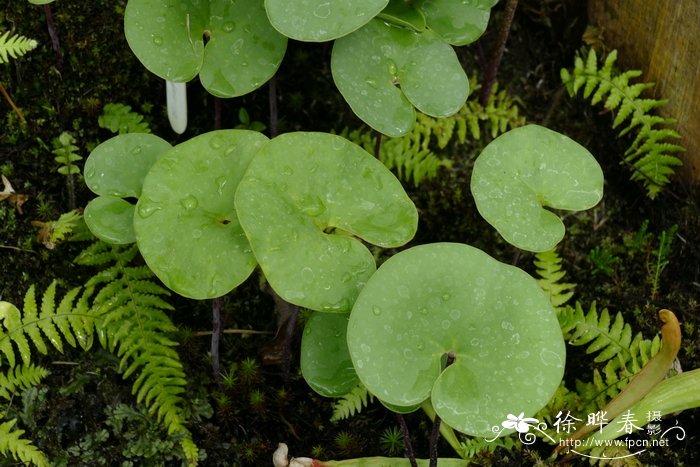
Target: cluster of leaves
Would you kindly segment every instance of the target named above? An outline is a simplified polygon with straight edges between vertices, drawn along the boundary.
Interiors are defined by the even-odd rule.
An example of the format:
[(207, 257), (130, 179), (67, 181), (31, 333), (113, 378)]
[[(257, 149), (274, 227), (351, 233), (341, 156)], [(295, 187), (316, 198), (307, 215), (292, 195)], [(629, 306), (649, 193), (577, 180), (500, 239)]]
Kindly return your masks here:
[(102, 114), (98, 118), (98, 123), (101, 128), (107, 129), (114, 133), (120, 134), (133, 133), (151, 133), (148, 123), (144, 121), (144, 117), (140, 114), (132, 111), (130, 106), (118, 103), (109, 103), (104, 106)]
[(583, 89), (583, 97), (590, 100), (593, 105), (603, 102), (604, 108), (616, 113), (612, 126), (614, 128), (626, 125), (619, 135), (635, 134), (634, 140), (625, 153), (624, 160), (633, 170), (632, 179), (642, 182), (646, 188), (648, 196), (653, 199), (669, 182), (677, 167), (683, 164), (674, 154), (686, 150), (682, 146), (668, 142), (681, 136), (676, 131), (666, 126), (676, 123), (674, 119), (663, 118), (650, 113), (667, 101), (640, 97), (642, 92), (654, 86), (653, 82), (631, 84), (630, 80), (639, 77), (642, 73), (636, 69), (619, 73), (614, 69), (617, 53), (614, 49), (606, 58), (601, 68), (594, 48), (590, 50), (585, 60), (581, 57), (576, 57), (573, 70), (561, 69), (561, 77), (571, 97)]
[[(415, 126), (404, 136), (393, 138), (382, 138), (379, 150), (378, 157), (389, 169), (395, 171), (400, 179), (417, 187), (423, 180), (434, 178), (441, 167), (451, 168), (453, 161), (438, 154), (452, 143), (466, 144), (475, 150), (483, 146), (486, 142), (510, 130), (525, 125), (525, 119), (520, 113), (517, 101), (504, 90), (498, 90), (498, 83), (494, 83), (487, 106), (481, 106), (477, 97), (479, 93), (473, 92), (472, 96), (458, 112), (448, 117), (435, 118), (417, 111)], [(375, 152), (377, 133), (366, 127), (350, 131), (346, 130), (341, 134), (371, 153)], [(475, 90), (480, 89), (475, 76), (471, 78), (470, 85)], [(482, 127), (484, 127), (489, 138), (482, 138)]]
[[(196, 463), (198, 452), (187, 429), (182, 394), (187, 380), (175, 348), (175, 344), (167, 335), (176, 329), (165, 312), (173, 308), (161, 298), (170, 294), (152, 281), (153, 274), (147, 267), (130, 265), (138, 253), (136, 247), (123, 248), (98, 242), (87, 248), (76, 260), (78, 264), (104, 267), (87, 282), (84, 288), (72, 288), (56, 306), (56, 282), (52, 284), (43, 295), (40, 308), (37, 303), (33, 286), (27, 293), (22, 311), (5, 302), (0, 303), (4, 327), (0, 335), (0, 355), (4, 355), (10, 370), (5, 377), (5, 392), (12, 393), (38, 381), (43, 374), (32, 365), (32, 346), (43, 355), (49, 351), (47, 341), (61, 353), (64, 343), (87, 350), (91, 348), (96, 337), (100, 344), (119, 358), (119, 370), (125, 378), (136, 375), (132, 391), (136, 396), (136, 401), (148, 408), (148, 413), (163, 423), (170, 435), (177, 434), (188, 462)], [(20, 442), (12, 442), (6, 450), (21, 459), (26, 446)], [(17, 366), (18, 355), (24, 366)]]
[(612, 317), (607, 308), (599, 312), (594, 301), (587, 310), (578, 302), (572, 306), (567, 303), (572, 296), (572, 290), (575, 285), (561, 282), (566, 273), (561, 267), (562, 259), (555, 251), (536, 254), (537, 274), (541, 277), (539, 281), (555, 306), (563, 334), (569, 345), (584, 347), (587, 355), (596, 354), (592, 362), (600, 366), (593, 369), (592, 381), (588, 382), (577, 380), (575, 391), (570, 391), (563, 382), (548, 405), (539, 413), (539, 419), (552, 420), (554, 415), (564, 408), (573, 413), (593, 413), (603, 408), (659, 350), (661, 342), (658, 335), (650, 340), (643, 337), (641, 332), (634, 334), (631, 327), (619, 312)]
[(83, 158), (74, 152), (80, 149), (75, 145), (76, 139), (68, 132), (64, 132), (52, 141), (54, 148), (52, 152), (55, 156), (55, 161), (62, 165), (57, 169), (60, 174), (65, 175), (80, 174), (80, 169), (75, 163)]
[(36, 40), (30, 39), (20, 35), (10, 35), (10, 31), (8, 31), (1, 35), (0, 36), (0, 63), (8, 63), (10, 58), (17, 58), (36, 48), (37, 44)]

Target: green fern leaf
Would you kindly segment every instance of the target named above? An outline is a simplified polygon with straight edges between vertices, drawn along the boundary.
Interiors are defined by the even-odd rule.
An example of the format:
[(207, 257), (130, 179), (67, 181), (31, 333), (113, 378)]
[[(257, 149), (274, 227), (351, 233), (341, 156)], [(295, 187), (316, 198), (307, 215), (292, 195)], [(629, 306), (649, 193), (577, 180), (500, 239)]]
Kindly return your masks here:
[(544, 252), (536, 253), (534, 263), (537, 269), (537, 273), (540, 277), (537, 282), (543, 290), (547, 293), (553, 306), (556, 308), (563, 306), (573, 295), (573, 291), (575, 284), (560, 282), (567, 273), (561, 267), (562, 260), (556, 252), (556, 249)]
[(0, 373), (0, 397), (10, 400), (17, 394), (27, 388), (38, 385), (41, 381), (50, 374), (45, 368), (30, 364), (28, 365), (22, 365), (11, 368), (5, 373)]
[(102, 114), (98, 118), (98, 123), (101, 128), (105, 128), (115, 133), (121, 134), (130, 133), (151, 133), (149, 126), (144, 120), (144, 117), (136, 112), (132, 112), (131, 107), (127, 105), (115, 103), (109, 103), (104, 106)]
[(361, 383), (360, 383), (347, 394), (339, 398), (333, 405), (333, 414), (330, 421), (334, 422), (349, 418), (357, 413), (361, 412), (362, 409), (367, 406), (369, 402), (373, 401), (373, 397)]
[(573, 70), (561, 70), (561, 78), (571, 96), (577, 94), (583, 86), (583, 97), (590, 100), (593, 106), (604, 101), (604, 108), (615, 113), (612, 128), (621, 128), (619, 135), (623, 136), (635, 130), (636, 135), (630, 148), (625, 152), (624, 159), (633, 170), (632, 179), (643, 183), (649, 197), (653, 199), (669, 182), (677, 167), (683, 164), (681, 160), (670, 153), (686, 150), (678, 145), (668, 143), (668, 138), (677, 138), (679, 134), (668, 128), (659, 128), (658, 125), (671, 125), (675, 121), (650, 114), (655, 109), (666, 104), (667, 100), (644, 98), (640, 97), (643, 92), (653, 87), (654, 83), (642, 83), (630, 84), (630, 81), (641, 76), (641, 71), (631, 70), (620, 73), (612, 71), (618, 54), (613, 50), (606, 58), (602, 67), (598, 68), (598, 59), (595, 52), (592, 48), (587, 55), (585, 64), (581, 57), (576, 57)]
[(35, 40), (26, 38), (26, 37), (19, 35), (10, 36), (10, 32), (8, 31), (1, 35), (0, 36), (0, 63), (5, 63), (9, 62), (9, 58), (18, 58), (37, 47), (37, 43)]
[(32, 464), (37, 467), (47, 467), (50, 465), (44, 454), (40, 451), (28, 440), (21, 437), (24, 433), (24, 430), (12, 429), (16, 423), (16, 419), (12, 419), (4, 423), (0, 424), (0, 454), (6, 455), (10, 455), (15, 459), (27, 464)]

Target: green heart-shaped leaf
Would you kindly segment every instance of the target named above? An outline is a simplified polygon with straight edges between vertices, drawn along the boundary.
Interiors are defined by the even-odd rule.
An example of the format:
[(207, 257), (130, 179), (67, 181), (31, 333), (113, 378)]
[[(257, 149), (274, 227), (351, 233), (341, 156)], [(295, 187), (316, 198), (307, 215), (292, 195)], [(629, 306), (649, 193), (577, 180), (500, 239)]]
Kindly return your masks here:
[(287, 39), (276, 31), (269, 23), (262, 0), (251, 0), (235, 2), (228, 0), (129, 0), (125, 12), (124, 27), (127, 40), (132, 50), (145, 67), (161, 78), (174, 82), (187, 82), (199, 74), (203, 86), (212, 94), (219, 97), (233, 97), (243, 95), (257, 88), (274, 75), (284, 55)]
[(425, 14), (427, 25), (448, 43), (458, 46), (469, 44), (477, 40), (487, 28), (491, 9), (499, 0), (464, 0), (460, 1), (448, 0), (418, 0), (417, 7)]
[(173, 147), (168, 142), (152, 134), (132, 133), (116, 136), (100, 144), (92, 151), (85, 164), (85, 183), (95, 193), (101, 195), (89, 202), (85, 210), (85, 220), (88, 227), (95, 236), (106, 242), (116, 244), (126, 244), (135, 242), (133, 223), (134, 205), (121, 198), (136, 198), (140, 196), (144, 178), (157, 159)]
[(412, 238), (417, 228), (417, 211), (399, 182), (384, 165), (358, 146), (337, 135), (299, 132), (280, 135), (263, 147), (252, 162), (236, 194), (236, 207), (240, 221), (249, 239), (257, 260), (270, 284), (279, 295), (288, 302), (318, 311), (348, 311), (358, 293), (376, 267), (372, 254), (354, 235), (370, 243), (386, 247), (400, 246)]
[(325, 397), (338, 397), (346, 394), (357, 385), (358, 379), (352, 364), (347, 347), (346, 333), (349, 314), (343, 313), (326, 313), (316, 312), (311, 315), (306, 323), (302, 339), (300, 363), (303, 376), (312, 389)]
[(99, 195), (108, 195), (123, 198), (140, 196), (144, 177), (158, 158), (173, 147), (168, 142), (152, 134), (140, 133), (130, 133), (113, 137), (97, 146), (91, 153), (86, 161), (84, 171), (86, 184), (93, 192)]
[(167, 153), (153, 166), (144, 180), (142, 197), (137, 204), (134, 225), (139, 249), (151, 269), (169, 288), (184, 296), (197, 299), (214, 298), (225, 294), (243, 282), (255, 268), (255, 260), (237, 218), (234, 203), (235, 191), (254, 154), (268, 139), (262, 134), (246, 130), (220, 130), (201, 135), (179, 145)]
[(271, 23), (280, 32), (286, 36), (301, 41), (319, 42), (332, 40), (350, 33), (364, 25), (379, 13), (387, 4), (389, 0), (355, 0), (351, 2), (340, 0), (265, 0), (265, 7)]
[(396, 137), (404, 135), (413, 127), (415, 120), (414, 106), (422, 112), (435, 117), (444, 117), (457, 112), (465, 102), (469, 91), (469, 82), (453, 49), (429, 29), (420, 33), (387, 24), (379, 20), (374, 20), (357, 31), (336, 41), (333, 48), (331, 64), (333, 78), (340, 92), (358, 117), (373, 128), (389, 136)]
[(88, 203), (84, 212), (84, 219), (91, 232), (100, 239), (108, 243), (115, 244), (128, 244), (136, 241), (133, 225), (133, 218), (135, 209), (134, 205), (123, 199), (112, 196), (99, 196)]
[(528, 125), (510, 131), (493, 140), (481, 153), (474, 165), (471, 183), (471, 189), (478, 209), (483, 218), (498, 230), (505, 240), (521, 249), (538, 252), (552, 249), (564, 236), (565, 228), (558, 216), (543, 207), (574, 211), (588, 209), (594, 206), (601, 200), (603, 193), (603, 173), (595, 158), (583, 147), (564, 135), (537, 125)]
[[(370, 279), (360, 294), (351, 313), (347, 334), (349, 351), (359, 378), (369, 391), (385, 402), (398, 406), (414, 406), (430, 398), (437, 413), (445, 423), (460, 431), (476, 436), (492, 436), (491, 426), (499, 425), (509, 413), (534, 414), (548, 402), (563, 377), (565, 348), (557, 318), (551, 304), (534, 279), (519, 269), (499, 262), (477, 249), (463, 244), (440, 243), (415, 247), (399, 253), (385, 262)], [(445, 354), (454, 356), (453, 364), (442, 369)]]

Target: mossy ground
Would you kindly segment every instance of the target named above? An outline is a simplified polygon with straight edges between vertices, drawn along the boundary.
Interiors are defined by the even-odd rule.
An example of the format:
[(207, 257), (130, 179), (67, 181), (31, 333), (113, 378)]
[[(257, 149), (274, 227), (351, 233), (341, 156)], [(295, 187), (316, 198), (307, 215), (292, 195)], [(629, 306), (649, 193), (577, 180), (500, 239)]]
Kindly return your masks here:
[[(700, 281), (700, 210), (697, 192), (677, 183), (653, 202), (646, 198), (642, 187), (629, 181), (629, 172), (619, 162), (625, 145), (610, 128), (610, 117), (562, 94), (557, 70), (572, 63), (586, 21), (576, 1), (522, 1), (499, 75), (501, 85), (518, 97), (527, 120), (565, 132), (591, 150), (604, 167), (607, 191), (602, 204), (590, 211), (566, 216), (568, 234), (560, 248), (569, 281), (577, 284), (575, 300), (621, 311), (632, 327), (650, 337), (658, 331), (657, 310), (662, 307), (674, 310), (683, 324), (684, 341), (679, 358), (685, 370), (700, 367), (698, 340)], [(60, 68), (47, 33), (42, 9), (17, 0), (0, 10), (0, 31), (10, 30), (38, 40), (41, 46), (22, 58), (0, 68), (0, 79), (28, 120), (23, 125), (3, 100), (0, 106), (0, 169), (18, 192), (29, 196), (21, 215), (7, 202), (0, 203), (0, 298), (19, 304), (30, 283), (42, 290), (56, 277), (67, 290), (95, 272), (71, 263), (84, 244), (63, 243), (51, 251), (38, 242), (32, 220), (50, 221), (69, 209), (67, 184), (50, 152), (51, 141), (63, 131), (71, 131), (84, 158), (94, 146), (112, 135), (96, 125), (104, 103), (124, 103), (145, 116), (153, 131), (174, 143), (213, 129), (214, 101), (194, 80), (189, 86), (190, 126), (183, 136), (174, 135), (167, 125), (163, 82), (146, 71), (131, 53), (121, 31), (125, 0), (98, 2), (64, 0), (51, 4), (64, 62)], [(211, 379), (208, 337), (196, 334), (211, 327), (210, 304), (175, 299), (172, 317), (179, 327), (180, 352), (191, 382), (188, 394), (194, 421), (191, 427), (196, 443), (208, 453), (203, 465), (267, 465), (277, 442), (286, 441), (295, 455), (313, 455), (322, 459), (388, 454), (380, 441), (383, 431), (397, 425), (394, 416), (375, 403), (350, 421), (330, 423), (330, 402), (314, 394), (300, 376), (296, 362), (286, 382), (279, 366), (261, 365), (270, 335), (225, 335), (221, 343), (222, 381), (218, 384)], [(71, 351), (42, 360), (53, 372), (44, 386), (9, 405), (30, 438), (60, 465), (117, 465), (130, 458), (134, 465), (158, 465), (175, 462), (176, 446), (153, 421), (119, 405), (134, 406), (129, 383), (117, 375), (115, 358), (104, 352), (87, 354)], [(452, 241), (471, 243), (503, 261), (534, 271), (531, 254), (521, 254), (507, 244), (479, 217), (469, 192), (469, 173), (474, 154), (463, 147), (452, 150), (453, 168), (415, 188), (407, 187), (422, 217), (415, 242)], [(360, 124), (334, 89), (329, 69), (330, 45), (307, 45), (291, 42), (276, 82), (279, 108), (279, 132), (302, 130), (330, 131)], [(277, 332), (274, 303), (253, 278), (225, 299), (224, 327)], [(640, 459), (649, 465), (698, 465), (696, 410), (678, 417), (688, 436), (662, 452), (650, 451)], [(247, 96), (223, 102), (222, 126), (235, 127), (239, 108), (246, 108), (252, 119), (268, 123), (268, 87)], [(661, 274), (656, 295), (651, 295), (659, 233), (678, 224), (667, 267)], [(482, 464), (519, 465), (535, 463), (537, 455), (526, 449), (485, 455)], [(496, 35), (493, 28), (477, 45), (460, 51), (460, 57), (471, 70), (479, 64)], [(417, 452), (426, 457), (430, 425), (418, 414), (408, 417)], [(567, 378), (588, 378), (592, 368), (589, 359), (571, 352)], [(618, 258), (606, 272), (597, 269), (588, 252), (601, 246)], [(648, 219), (649, 242), (635, 249), (625, 245)], [(92, 195), (77, 178), (77, 206), (84, 206)], [(498, 24), (501, 10), (496, 10), (492, 24)], [(441, 444), (441, 453), (450, 455), (449, 447)]]

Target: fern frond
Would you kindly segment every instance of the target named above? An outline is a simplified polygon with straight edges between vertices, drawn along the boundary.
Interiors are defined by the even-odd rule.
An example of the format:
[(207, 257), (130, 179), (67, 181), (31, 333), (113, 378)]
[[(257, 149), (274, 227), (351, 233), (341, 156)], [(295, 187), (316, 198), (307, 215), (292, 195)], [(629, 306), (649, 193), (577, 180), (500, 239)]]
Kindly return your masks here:
[(121, 134), (130, 133), (151, 133), (148, 123), (144, 121), (144, 117), (136, 112), (132, 111), (130, 106), (117, 103), (109, 103), (104, 106), (102, 114), (98, 118), (98, 123), (101, 128), (105, 128), (115, 133)]
[(590, 49), (585, 63), (580, 57), (576, 57), (573, 71), (561, 69), (561, 78), (570, 95), (574, 97), (583, 87), (583, 98), (590, 99), (592, 106), (602, 102), (605, 109), (616, 113), (612, 124), (613, 128), (623, 127), (619, 135), (625, 135), (633, 131), (637, 133), (632, 145), (625, 153), (623, 160), (633, 169), (632, 180), (643, 182), (649, 197), (653, 199), (669, 182), (675, 171), (675, 167), (682, 165), (682, 161), (673, 154), (685, 150), (682, 146), (669, 143), (668, 139), (676, 139), (680, 137), (678, 133), (668, 128), (659, 128), (658, 125), (671, 125), (675, 121), (650, 114), (657, 108), (666, 104), (667, 100), (643, 98), (640, 97), (644, 91), (654, 86), (653, 82), (631, 84), (630, 81), (641, 76), (641, 71), (633, 70), (619, 73), (614, 70), (617, 53), (614, 49), (605, 59), (603, 66), (599, 68), (595, 49)]
[(333, 405), (333, 414), (330, 421), (334, 422), (349, 418), (359, 412), (371, 402), (375, 399), (361, 383), (348, 393), (340, 397)]
[(13, 458), (26, 464), (31, 464), (38, 467), (47, 467), (50, 465), (47, 459), (42, 452), (37, 449), (30, 441), (21, 437), (24, 433), (24, 430), (13, 428), (16, 423), (16, 419), (12, 419), (4, 423), (0, 424), (0, 454), (7, 456), (8, 455), (12, 456)]
[(9, 400), (16, 394), (30, 387), (38, 385), (50, 372), (42, 367), (31, 364), (27, 365), (20, 365), (10, 369), (5, 373), (0, 373), (0, 397)]
[(24, 304), (22, 312), (13, 305), (6, 302), (0, 302), (0, 352), (4, 354), (10, 367), (14, 367), (16, 363), (15, 346), (23, 363), (27, 365), (31, 363), (31, 354), (30, 341), (41, 354), (48, 353), (47, 340), (58, 352), (63, 352), (63, 340), (75, 348), (76, 344), (72, 329), (73, 321), (77, 321), (75, 326), (83, 331), (85, 325), (81, 317), (71, 312), (72, 304), (79, 292), (79, 288), (73, 289), (66, 294), (58, 308), (55, 308), (55, 291), (56, 285), (54, 281), (43, 294), (40, 312), (37, 306), (34, 287), (30, 287), (25, 296)]
[(661, 341), (658, 335), (651, 340), (644, 339), (640, 332), (633, 336), (630, 325), (625, 323), (621, 313), (617, 313), (613, 319), (606, 308), (599, 314), (594, 301), (586, 313), (579, 302), (574, 307), (566, 306), (559, 315), (562, 332), (570, 345), (586, 347), (586, 354), (597, 354), (593, 361), (602, 365), (602, 373), (595, 368), (592, 383), (580, 383), (577, 387), (579, 394), (587, 401), (598, 400), (599, 408), (603, 408), (607, 400), (601, 396), (614, 397), (660, 348)]
[(512, 437), (502, 437), (490, 441), (486, 441), (485, 438), (468, 438), (460, 443), (460, 455), (465, 459), (472, 459), (483, 453), (492, 453), (499, 447), (509, 450), (513, 448), (515, 444)]
[(166, 289), (155, 283), (153, 274), (147, 266), (130, 266), (139, 252), (135, 245), (124, 247), (112, 245), (88, 248), (75, 260), (80, 264), (115, 264), (92, 277), (85, 286), (99, 289), (92, 300), (91, 312), (95, 317), (99, 340), (102, 346), (116, 354), (120, 360), (119, 369), (125, 378), (138, 374), (131, 389), (138, 402), (144, 404), (150, 413), (165, 425), (169, 434), (182, 434), (181, 445), (187, 456), (196, 455), (197, 450), (185, 425), (186, 419), (182, 396), (187, 380), (178, 355), (174, 348), (178, 344), (168, 337), (176, 328), (165, 311), (174, 309), (162, 298), (171, 295)]
[(8, 31), (1, 35), (0, 36), (0, 63), (5, 63), (9, 62), (9, 58), (18, 58), (37, 47), (37, 40), (29, 39), (20, 35), (14, 35), (10, 36), (10, 32)]
[(573, 296), (573, 290), (576, 285), (571, 283), (564, 283), (560, 282), (566, 274), (561, 265), (562, 261), (561, 257), (553, 250), (544, 252), (536, 253), (534, 263), (537, 269), (536, 274), (541, 277), (536, 281), (549, 297), (552, 304), (556, 309), (562, 306)]

